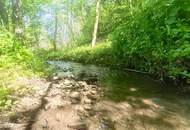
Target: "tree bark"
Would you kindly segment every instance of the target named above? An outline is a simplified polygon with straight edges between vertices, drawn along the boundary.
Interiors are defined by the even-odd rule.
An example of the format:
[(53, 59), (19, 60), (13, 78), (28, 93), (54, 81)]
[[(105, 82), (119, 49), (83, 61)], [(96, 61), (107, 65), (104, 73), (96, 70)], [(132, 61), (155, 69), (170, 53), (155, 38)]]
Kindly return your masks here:
[(57, 42), (57, 37), (58, 23), (58, 16), (57, 5), (55, 8), (55, 17), (54, 15), (55, 19), (55, 29), (54, 34), (53, 45), (53, 49), (56, 50), (57, 48), (57, 44), (56, 46)]
[(9, 22), (8, 17), (8, 13), (6, 12), (8, 12), (6, 8), (5, 1), (4, 0), (0, 0), (0, 17), (2, 20), (4, 26), (8, 29), (9, 29), (9, 23), (8, 20)]
[(133, 10), (132, 1), (133, 0), (129, 0), (130, 10), (131, 15), (133, 15), (133, 11), (131, 10)]
[[(13, 29), (14, 33), (19, 33), (16, 31), (23, 31), (22, 28), (23, 25), (22, 14), (21, 6), (22, 4), (21, 0), (12, 0), (12, 19)], [(21, 33), (23, 32), (18, 32)]]
[(91, 42), (93, 48), (94, 46), (95, 48), (97, 36), (98, 28), (99, 21), (100, 7), (100, 1), (102, 0), (97, 0), (96, 11), (96, 18), (94, 26), (94, 29), (92, 43)]

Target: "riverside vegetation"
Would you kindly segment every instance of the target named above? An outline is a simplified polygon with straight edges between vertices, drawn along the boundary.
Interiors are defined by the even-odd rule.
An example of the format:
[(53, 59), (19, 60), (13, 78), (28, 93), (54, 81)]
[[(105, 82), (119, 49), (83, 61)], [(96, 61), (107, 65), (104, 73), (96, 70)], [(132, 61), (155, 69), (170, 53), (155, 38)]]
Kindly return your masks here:
[[(13, 1), (0, 0), (0, 130), (8, 129), (12, 130), (57, 129), (63, 127), (69, 130), (77, 129), (78, 130), (127, 130), (151, 129), (176, 130), (181, 129), (188, 130), (190, 126), (188, 110), (189, 110), (189, 98), (188, 94), (190, 87), (190, 0), (120, 0), (116, 1), (108, 0), (40, 0), (11, 0)], [(140, 74), (126, 71), (126, 69), (144, 73)], [(146, 74), (149, 74), (155, 78), (149, 78)], [(65, 115), (70, 118), (64, 119)]]
[[(47, 51), (46, 56), (50, 59), (63, 59), (79, 61), (89, 63), (112, 64), (119, 64), (125, 67), (144, 71), (156, 75), (157, 78), (164, 79), (168, 77), (174, 80), (179, 80), (185, 83), (189, 82), (190, 72), (189, 74), (190, 62), (189, 63), (190, 56), (190, 27), (189, 8), (190, 2), (186, 0), (169, 0), (165, 1), (161, 0), (148, 2), (145, 0), (132, 3), (132, 10), (129, 6), (128, 1), (122, 0), (124, 1), (116, 2), (104, 1), (102, 7), (102, 14), (99, 22), (100, 26), (98, 35), (100, 40), (103, 39), (108, 39), (101, 42), (95, 48), (91, 48), (88, 44), (77, 46), (75, 45), (65, 49), (54, 51)], [(90, 41), (91, 36), (89, 36), (90, 29), (89, 24), (92, 24), (89, 17), (84, 25), (82, 35), (77, 42), (82, 44)]]

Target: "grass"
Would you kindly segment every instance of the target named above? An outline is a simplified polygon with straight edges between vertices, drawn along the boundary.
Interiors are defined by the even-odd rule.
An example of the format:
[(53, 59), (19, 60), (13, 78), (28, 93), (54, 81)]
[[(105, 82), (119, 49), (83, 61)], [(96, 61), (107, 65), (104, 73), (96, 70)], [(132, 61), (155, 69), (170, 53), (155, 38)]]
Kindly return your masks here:
[(35, 76), (43, 76), (46, 72), (46, 68), (48, 68), (44, 66), (44, 62), (43, 59), (39, 59), (37, 55), (33, 53), (34, 52), (30, 49), (22, 45), (19, 40), (16, 40), (13, 34), (10, 33), (5, 30), (3, 32), (1, 29), (0, 34), (0, 110), (9, 108), (14, 104), (13, 99), (12, 97), (19, 87), (16, 82), (16, 79), (20, 77), (24, 77), (29, 78)]
[(93, 48), (89, 45), (85, 45), (77, 47), (72, 47), (64, 48), (59, 50), (53, 51), (55, 50), (41, 50), (39, 55), (43, 56), (45, 59), (52, 60), (67, 60), (79, 62), (85, 63), (89, 63), (106, 65), (110, 65), (117, 64), (118, 60), (113, 54), (113, 50), (110, 42), (100, 42)]
[(10, 97), (9, 96), (11, 95), (12, 91), (12, 89), (6, 87), (2, 87), (1, 85), (0, 90), (0, 109), (9, 108), (12, 104), (13, 103)]

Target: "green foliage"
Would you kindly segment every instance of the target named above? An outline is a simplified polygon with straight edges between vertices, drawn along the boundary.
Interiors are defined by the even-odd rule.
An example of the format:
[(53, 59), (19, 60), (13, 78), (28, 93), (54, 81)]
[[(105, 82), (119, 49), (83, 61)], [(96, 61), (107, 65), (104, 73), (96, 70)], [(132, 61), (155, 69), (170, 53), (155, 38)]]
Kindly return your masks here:
[(11, 106), (13, 102), (12, 101), (9, 97), (9, 96), (12, 92), (11, 93), (12, 90), (5, 87), (0, 87), (0, 109), (3, 108), (7, 108)]
[(79, 62), (88, 63), (101, 64), (105, 64), (109, 65), (117, 63), (116, 62), (112, 54), (113, 54), (112, 48), (111, 47), (111, 43), (109, 42), (100, 42), (102, 43), (98, 43), (97, 46), (92, 49), (92, 47), (88, 45), (85, 45), (73, 48), (66, 48), (62, 50), (56, 51), (42, 51), (41, 53), (45, 54), (46, 59), (53, 60), (58, 59), (71, 60)]
[[(169, 77), (174, 79), (179, 77), (186, 78), (190, 78), (190, 8), (190, 0), (158, 0), (154, 1), (148, 0), (134, 0), (130, 1), (122, 0), (117, 1), (103, 0), (101, 3), (100, 17), (98, 35), (98, 39), (109, 39), (112, 43), (110, 48), (99, 51), (102, 46), (97, 46), (94, 50), (88, 46), (79, 47), (72, 49), (65, 49), (58, 53), (52, 52), (49, 57), (69, 59), (86, 62), (95, 62), (100, 61), (98, 63), (122, 64), (130, 68), (141, 70), (154, 74), (160, 78)], [(87, 15), (82, 25), (82, 33), (77, 41), (82, 44), (84, 43), (91, 42), (94, 22), (95, 18), (95, 7), (92, 1), (91, 9), (86, 8)], [(110, 57), (114, 57), (114, 60), (110, 60)], [(102, 54), (104, 50), (106, 54)], [(104, 60), (100, 60), (102, 56)]]
[[(143, 70), (159, 75), (160, 77), (165, 76), (170, 76), (174, 78), (180, 75), (185, 77), (189, 77), (190, 43), (190, 14), (190, 9), (188, 5), (190, 5), (190, 1), (186, 0), (161, 0), (148, 2), (148, 0), (142, 0), (144, 1), (139, 1), (141, 6), (133, 6), (133, 15), (130, 15), (130, 10), (128, 10), (128, 18), (124, 17), (122, 13), (119, 18), (123, 20), (122, 24), (118, 25), (115, 30), (110, 37), (113, 41), (113, 48), (115, 49), (115, 53), (118, 57), (122, 58), (124, 63), (128, 65), (129, 67)], [(127, 11), (127, 6), (122, 9)]]
[(11, 106), (13, 102), (12, 101), (9, 97), (9, 95), (11, 95), (14, 88), (9, 88), (10, 82), (16, 78), (20, 76), (31, 76), (35, 74), (39, 74), (40, 75), (44, 73), (44, 61), (36, 57), (30, 49), (24, 46), (20, 43), (20, 40), (16, 39), (15, 35), (3, 28), (1, 28), (0, 33), (0, 108), (7, 108)]
[(14, 35), (4, 29), (3, 29), (1, 30), (0, 31), (0, 67), (9, 67), (10, 64), (12, 66), (17, 65), (21, 65), (23, 68), (28, 69), (34, 72), (41, 71), (43, 64), (43, 63), (40, 59), (35, 56), (31, 50), (24, 46), (19, 42)]

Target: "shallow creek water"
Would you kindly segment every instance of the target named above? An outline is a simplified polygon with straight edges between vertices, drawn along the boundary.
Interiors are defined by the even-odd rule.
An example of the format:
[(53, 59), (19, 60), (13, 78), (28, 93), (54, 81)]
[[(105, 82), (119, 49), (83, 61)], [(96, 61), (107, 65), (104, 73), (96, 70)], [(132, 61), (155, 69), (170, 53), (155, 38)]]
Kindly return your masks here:
[(181, 94), (173, 87), (164, 85), (159, 82), (152, 79), (147, 75), (133, 72), (110, 68), (101, 67), (93, 65), (89, 65), (77, 63), (61, 61), (49, 61), (49, 63), (54, 66), (57, 74), (67, 76), (83, 79), (97, 80), (98, 84), (104, 91), (104, 96), (99, 102), (96, 106), (104, 112), (103, 116), (107, 117), (110, 122), (114, 126), (110, 129), (117, 130), (190, 130), (190, 96)]

